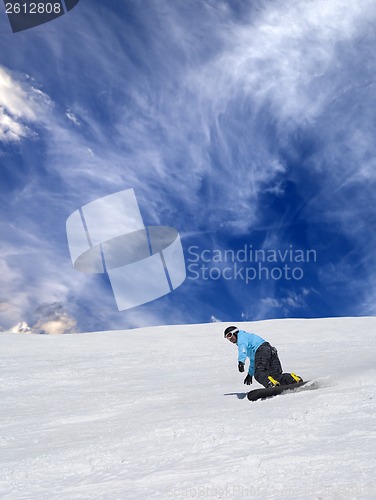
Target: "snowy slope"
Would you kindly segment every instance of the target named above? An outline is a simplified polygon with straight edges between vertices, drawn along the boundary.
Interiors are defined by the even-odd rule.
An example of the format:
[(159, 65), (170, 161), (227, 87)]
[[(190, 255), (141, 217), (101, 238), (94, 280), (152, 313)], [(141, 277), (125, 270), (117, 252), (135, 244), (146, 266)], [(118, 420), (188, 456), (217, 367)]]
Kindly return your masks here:
[(223, 324), (157, 327), (126, 331), (54, 336), (19, 334), (1, 334), (0, 498), (5, 499), (98, 499), (251, 498), (376, 499), (376, 366), (376, 318), (338, 318), (317, 320), (277, 320), (242, 324), (243, 328), (262, 335), (278, 348), (284, 369), (295, 371), (306, 379), (321, 378), (320, 390), (295, 393), (252, 403), (235, 395), (247, 391), (243, 383), (244, 374), (238, 374), (236, 347), (223, 339)]

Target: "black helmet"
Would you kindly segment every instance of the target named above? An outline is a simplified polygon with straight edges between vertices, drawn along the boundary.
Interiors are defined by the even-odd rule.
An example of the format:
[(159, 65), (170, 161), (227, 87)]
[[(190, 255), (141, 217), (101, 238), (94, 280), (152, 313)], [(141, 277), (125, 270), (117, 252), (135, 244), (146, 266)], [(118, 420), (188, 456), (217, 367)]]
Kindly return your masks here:
[(231, 333), (232, 334), (237, 334), (239, 331), (238, 327), (234, 326), (228, 326), (224, 331), (224, 337), (225, 337)]

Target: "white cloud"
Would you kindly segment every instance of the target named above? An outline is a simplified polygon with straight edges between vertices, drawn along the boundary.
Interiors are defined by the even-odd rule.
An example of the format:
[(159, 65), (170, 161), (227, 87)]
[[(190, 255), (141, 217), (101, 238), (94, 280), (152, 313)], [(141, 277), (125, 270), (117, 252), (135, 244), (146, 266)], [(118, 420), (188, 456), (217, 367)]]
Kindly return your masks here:
[(3, 238), (0, 260), (1, 292), (0, 323), (6, 329), (19, 322), (26, 321), (32, 325), (35, 309), (43, 303), (59, 302), (64, 303), (72, 288), (79, 288), (85, 284), (85, 277), (82, 278), (72, 269), (68, 258), (64, 258), (64, 249), (56, 248), (55, 245), (43, 238), (38, 238), (38, 221), (30, 221), (24, 213), (23, 215), (19, 215), (18, 226), (0, 224), (1, 232), (7, 236)]
[(298, 288), (289, 291), (285, 294), (278, 293), (278, 296), (269, 296), (260, 300), (257, 304), (257, 311), (256, 318), (262, 318), (275, 317), (277, 311), (284, 317), (293, 316), (295, 311), (306, 307), (307, 303), (306, 298), (312, 293), (318, 293), (316, 290), (303, 287), (302, 288)]
[(10, 328), (9, 332), (12, 333), (25, 333), (30, 334), (28, 333), (33, 333), (32, 330), (26, 322), (21, 322), (19, 323), (11, 328)]
[(264, 299), (261, 299), (260, 303), (271, 308), (278, 308), (282, 307), (283, 304), (278, 300), (274, 298), (270, 297), (268, 297)]
[(19, 122), (14, 118), (8, 114), (4, 108), (0, 107), (0, 141), (3, 142), (19, 141), (22, 137), (23, 138), (30, 136), (31, 132), (29, 128)]
[(31, 328), (26, 321), (21, 321), (9, 329), (9, 332), (13, 333), (42, 334), (56, 335), (76, 332), (77, 324), (76, 320), (64, 310), (62, 305), (55, 302), (51, 304), (44, 304), (37, 309), (37, 312), (41, 317)]
[(77, 323), (75, 319), (64, 310), (63, 304), (55, 302), (54, 303), (44, 304), (38, 307), (36, 314), (40, 314), (40, 319), (33, 325), (32, 330), (37, 333), (42, 333), (55, 335), (75, 332), (77, 328)]
[[(367, 0), (363, 2), (350, 2), (344, 10), (341, 1), (311, 0), (305, 1), (293, 0), (281, 3), (268, 3), (260, 13), (251, 19), (241, 27), (237, 24), (227, 31), (226, 48), (198, 79), (204, 93), (211, 92), (214, 84), (216, 88), (215, 99), (220, 100), (224, 109), (233, 92), (252, 96), (252, 102), (258, 109), (269, 102), (272, 106), (276, 117), (283, 120), (285, 126), (291, 128), (297, 124), (307, 123), (319, 115), (336, 95), (336, 90), (339, 84), (338, 92), (348, 84), (340, 79), (346, 69), (342, 63), (348, 56), (348, 47), (369, 25), (371, 19), (376, 19), (375, 0)], [(207, 85), (210, 78), (213, 84)], [(346, 51), (341, 53), (342, 45)]]
[(36, 120), (36, 113), (35, 104), (32, 100), (30, 94), (23, 85), (12, 76), (10, 71), (0, 66), (0, 106), (4, 107), (12, 115), (17, 118), (23, 118), (27, 120), (34, 121)]
[(6, 142), (17, 141), (34, 135), (34, 133), (27, 124), (38, 122), (45, 106), (50, 103), (49, 97), (26, 81), (22, 83), (8, 70), (0, 65), (0, 141)]
[(80, 122), (76, 115), (71, 111), (68, 109), (65, 114), (67, 118), (71, 121), (76, 125), (79, 126), (80, 124)]
[(213, 315), (210, 317), (210, 321), (213, 322), (223, 322), (221, 321), (223, 320), (219, 319)]

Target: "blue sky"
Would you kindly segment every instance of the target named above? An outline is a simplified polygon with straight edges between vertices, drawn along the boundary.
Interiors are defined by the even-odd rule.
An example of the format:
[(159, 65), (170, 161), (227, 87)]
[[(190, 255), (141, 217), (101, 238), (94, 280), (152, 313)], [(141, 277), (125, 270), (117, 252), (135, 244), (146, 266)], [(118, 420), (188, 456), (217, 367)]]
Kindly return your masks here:
[[(375, 42), (376, 0), (349, 1), (345, 9), (339, 0), (233, 1), (210, 0), (81, 1), (72, 11), (56, 20), (23, 32), (12, 34), (5, 12), (0, 13), (1, 50), (0, 55), (0, 327), (4, 330), (23, 320), (31, 325), (62, 324), (62, 331), (86, 331), (166, 324), (250, 320), (281, 317), (354, 316), (375, 314), (376, 276), (375, 237), (376, 211), (376, 127)], [(79, 274), (71, 264), (65, 229), (66, 218), (82, 205), (115, 192), (133, 187), (145, 224), (173, 226), (180, 232), (187, 265), (187, 280), (173, 293), (137, 308), (118, 312), (107, 276)], [(291, 263), (300, 279), (272, 278), (265, 271), (248, 283), (236, 269), (240, 262), (214, 262), (213, 254), (230, 250), (237, 251), (246, 247), (258, 251), (315, 251), (315, 261)], [(197, 264), (212, 268), (211, 279), (192, 271), (192, 247), (199, 256)], [(279, 260), (264, 265), (275, 278), (286, 263)], [(246, 262), (242, 267), (257, 268), (259, 262)]]

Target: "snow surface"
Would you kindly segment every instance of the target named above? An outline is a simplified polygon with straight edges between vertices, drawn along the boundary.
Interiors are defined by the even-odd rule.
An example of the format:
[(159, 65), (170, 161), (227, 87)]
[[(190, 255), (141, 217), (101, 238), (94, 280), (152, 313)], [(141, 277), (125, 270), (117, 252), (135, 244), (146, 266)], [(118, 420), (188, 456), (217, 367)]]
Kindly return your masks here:
[(214, 324), (145, 328), (136, 330), (52, 336), (4, 333), (0, 335), (1, 362), (0, 497), (4, 499), (106, 499), (245, 498), (376, 499), (376, 367), (376, 318), (337, 318), (308, 320), (275, 320), (241, 324), (244, 329), (260, 334), (277, 347), (284, 369), (295, 372), (307, 379), (320, 379), (321, 387), (317, 390), (297, 392), (262, 401), (252, 402), (239, 398), (248, 388), (242, 384), (245, 374), (238, 373), (236, 346), (223, 339), (223, 330), (228, 324)]

